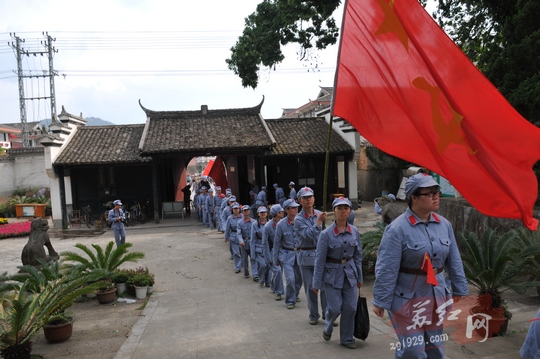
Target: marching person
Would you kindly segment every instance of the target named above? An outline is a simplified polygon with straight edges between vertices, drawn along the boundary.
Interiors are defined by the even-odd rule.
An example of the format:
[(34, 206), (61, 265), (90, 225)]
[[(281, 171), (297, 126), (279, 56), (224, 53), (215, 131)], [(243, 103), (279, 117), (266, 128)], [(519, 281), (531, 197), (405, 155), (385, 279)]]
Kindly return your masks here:
[(224, 242), (229, 244), (229, 248), (231, 255), (234, 260), (235, 268), (235, 273), (239, 273), (241, 271), (242, 263), (242, 259), (239, 246), (240, 246), (237, 235), (238, 227), (237, 229), (238, 222), (242, 219), (242, 215), (240, 213), (240, 206), (238, 203), (234, 202), (231, 206), (233, 212), (227, 219), (225, 227)]
[(211, 187), (208, 191), (208, 195), (206, 196), (205, 203), (203, 204), (205, 208), (204, 208), (207, 214), (207, 221), (206, 225), (212, 230), (216, 229), (215, 228), (214, 218), (215, 208), (215, 197), (212, 192), (214, 191)]
[(321, 233), (317, 247), (313, 281), (313, 291), (317, 294), (325, 287), (327, 301), (326, 316), (323, 332), (323, 340), (330, 341), (333, 330), (333, 322), (341, 314), (340, 339), (341, 344), (350, 349), (356, 349), (356, 344), (353, 336), (355, 316), (358, 298), (358, 289), (363, 285), (362, 262), (362, 249), (359, 232), (357, 228), (346, 222), (352, 208), (352, 204), (349, 199), (341, 197), (335, 199), (332, 204), (335, 219), (334, 223), (327, 228)]
[(267, 196), (266, 191), (267, 193), (267, 188), (266, 186), (262, 186), (260, 191), (256, 196), (256, 201), (255, 203), (257, 208), (261, 206), (266, 206), (267, 204)]
[[(253, 266), (257, 268), (257, 273), (259, 277), (259, 285), (270, 287), (270, 268), (267, 264), (264, 254), (264, 250), (262, 238), (263, 238), (263, 231), (264, 227), (268, 221), (267, 215), (268, 209), (264, 206), (260, 206), (257, 211), (258, 217), (257, 221), (253, 221), (251, 232), (251, 244), (250, 242), (251, 257), (253, 261)], [(254, 274), (255, 277), (255, 270), (252, 269)]]
[(244, 272), (244, 277), (247, 278), (249, 277), (249, 268), (250, 262), (253, 275), (253, 281), (258, 281), (259, 280), (257, 267), (254, 262), (254, 259), (251, 255), (250, 243), (251, 237), (251, 232), (254, 221), (250, 215), (250, 206), (245, 204), (242, 208), (242, 213), (243, 217), (239, 220), (237, 226), (238, 228), (237, 235), (240, 246), (240, 250), (242, 259), (242, 264)]
[(289, 188), (290, 190), (289, 195), (289, 199), (295, 199), (296, 201), (296, 195), (295, 184), (292, 180), (289, 184)]
[(284, 295), (283, 277), (282, 267), (274, 265), (273, 256), (274, 241), (276, 228), (279, 221), (283, 218), (285, 213), (283, 208), (278, 204), (276, 204), (271, 207), (270, 212), (272, 219), (264, 226), (263, 233), (263, 244), (264, 254), (268, 267), (271, 268), (271, 283), (270, 287), (272, 292), (276, 294), (274, 299), (278, 301), (282, 299), (282, 295)]
[(193, 202), (194, 209), (197, 215), (197, 220), (198, 222), (202, 222), (202, 209), (200, 209), (199, 205), (201, 196), (201, 192), (200, 189), (197, 188), (195, 191)]
[(216, 185), (215, 189), (216, 193), (214, 197), (214, 212), (213, 214), (216, 225), (217, 230), (219, 231), (221, 227), (221, 205), (225, 198), (225, 194), (221, 193), (221, 187)]
[(433, 213), (439, 209), (440, 192), (438, 183), (428, 174), (420, 173), (409, 177), (405, 185), (405, 193), (408, 204), (407, 210), (387, 226), (378, 250), (373, 291), (373, 313), (382, 318), (386, 309), (401, 344), (395, 353), (395, 358), (444, 358), (443, 322), (452, 305), (468, 294), (468, 285), (460, 255), (451, 225), (443, 216)]
[(276, 202), (274, 203), (279, 203), (280, 205), (284, 205), (283, 204), (286, 199), (283, 189), (276, 183), (274, 183), (273, 186), (275, 190), (275, 198)]
[(108, 216), (108, 222), (111, 223), (111, 227), (113, 231), (115, 240), (117, 247), (121, 244), (125, 244), (126, 234), (125, 229), (123, 221), (125, 217), (125, 215), (122, 209), (122, 202), (118, 199), (113, 202), (114, 208), (109, 211)]
[(273, 260), (275, 266), (282, 267), (285, 277), (285, 301), (288, 309), (294, 309), (296, 304), (299, 300), (298, 296), (302, 285), (302, 279), (299, 265), (297, 252), (299, 244), (299, 241), (294, 230), (294, 221), (298, 211), (299, 204), (294, 199), (289, 199), (284, 202), (283, 206), (287, 216), (278, 223), (274, 239)]
[[(228, 218), (232, 215), (234, 211), (232, 207), (235, 202), (236, 204), (236, 198), (235, 196), (231, 196), (227, 199), (227, 203), (224, 208), (222, 212), (222, 218), (224, 219), (223, 232), (224, 234), (225, 232), (225, 226), (226, 228)], [(235, 257), (234, 256), (231, 246), (229, 246), (230, 252), (230, 258), (231, 260)], [(240, 212), (239, 210), (238, 213)]]
[(199, 199), (199, 208), (201, 212), (202, 223), (203, 223), (205, 227), (209, 227), (208, 218), (208, 210), (207, 212), (206, 202), (209, 195), (208, 191), (208, 187), (202, 185), (201, 189), (201, 193)]
[[(226, 189), (226, 196), (221, 205), (219, 209), (220, 222), (220, 226), (218, 229), (219, 232), (224, 233), (225, 229), (225, 225), (228, 217), (232, 212), (232, 209), (230, 208), (231, 204), (235, 202), (236, 198), (232, 195), (232, 191), (230, 189)], [(234, 197), (234, 200), (230, 201), (230, 197)]]
[[(299, 241), (299, 252), (298, 256), (307, 302), (309, 313), (309, 324), (316, 325), (320, 316), (318, 306), (318, 295), (314, 292), (312, 287), (315, 258), (318, 240), (322, 230), (322, 225), (327, 217), (327, 213), (319, 211), (314, 208), (315, 199), (313, 190), (309, 187), (305, 187), (300, 189), (297, 196), (302, 209), (295, 218), (294, 223), (295, 234)], [(321, 305), (323, 317), (325, 317), (326, 303), (324, 288), (320, 288)]]
[(256, 214), (258, 206), (256, 204), (256, 199), (258, 194), (260, 190), (256, 180), (251, 181), (251, 190), (249, 191), (250, 201), (250, 205), (252, 216), (254, 219), (256, 216)]

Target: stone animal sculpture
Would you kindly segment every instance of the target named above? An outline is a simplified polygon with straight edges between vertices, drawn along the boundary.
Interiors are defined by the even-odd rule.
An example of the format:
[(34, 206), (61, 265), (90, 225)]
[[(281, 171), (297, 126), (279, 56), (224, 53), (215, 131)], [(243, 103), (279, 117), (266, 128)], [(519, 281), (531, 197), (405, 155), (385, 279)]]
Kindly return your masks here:
[[(41, 258), (47, 262), (59, 260), (59, 254), (54, 250), (47, 232), (49, 228), (48, 221), (40, 218), (37, 218), (32, 221), (31, 230), (27, 244), (24, 246), (21, 257), (23, 265), (31, 265), (39, 268), (41, 264), (37, 261)], [(45, 251), (45, 246), (48, 251), (48, 255)]]

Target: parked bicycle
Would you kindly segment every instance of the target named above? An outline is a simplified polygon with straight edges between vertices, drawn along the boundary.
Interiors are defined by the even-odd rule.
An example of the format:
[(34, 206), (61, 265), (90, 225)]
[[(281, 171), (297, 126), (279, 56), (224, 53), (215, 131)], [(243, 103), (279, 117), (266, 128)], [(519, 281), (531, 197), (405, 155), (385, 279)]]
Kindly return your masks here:
[[(136, 220), (143, 224), (146, 223), (148, 218), (146, 213), (145, 212), (145, 208), (140, 205), (140, 202), (136, 201), (134, 205), (130, 208), (131, 215), (134, 221)], [(147, 202), (147, 206), (148, 204), (150, 202)]]
[(110, 201), (102, 205), (106, 208), (106, 209), (100, 216), (97, 220), (94, 221), (94, 226), (97, 228), (101, 228), (105, 226), (106, 224), (110, 229), (111, 225), (112, 224), (108, 222), (108, 215), (111, 208), (112, 210), (112, 201)]
[(132, 212), (127, 210), (124, 205), (123, 207), (122, 205), (122, 210), (124, 214), (125, 215), (121, 218), (122, 224), (123, 222), (126, 227), (128, 226), (132, 226), (135, 225), (135, 219)]
[(94, 221), (91, 216), (91, 210), (90, 205), (86, 205), (88, 206), (83, 207), (81, 211), (81, 223), (85, 223), (88, 228), (90, 228), (94, 226)]

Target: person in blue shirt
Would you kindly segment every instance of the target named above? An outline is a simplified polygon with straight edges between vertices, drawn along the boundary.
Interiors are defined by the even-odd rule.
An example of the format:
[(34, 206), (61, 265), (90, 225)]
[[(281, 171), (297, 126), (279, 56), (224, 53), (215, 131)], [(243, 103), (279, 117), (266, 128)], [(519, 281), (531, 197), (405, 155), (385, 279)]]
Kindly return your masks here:
[(273, 253), (275, 233), (278, 222), (284, 217), (285, 213), (283, 208), (278, 204), (276, 204), (271, 207), (270, 212), (272, 219), (264, 226), (263, 233), (263, 244), (264, 254), (268, 267), (271, 267), (271, 284), (270, 286), (271, 290), (275, 295), (275, 300), (280, 301), (284, 295), (283, 276), (282, 267), (275, 265), (273, 261)]
[(201, 193), (200, 189), (197, 188), (195, 191), (193, 202), (194, 209), (197, 215), (197, 220), (198, 222), (202, 222), (202, 211), (199, 206), (200, 200), (200, 193)]
[(214, 217), (215, 209), (215, 199), (213, 194), (213, 190), (214, 189), (210, 188), (203, 204), (206, 215), (207, 222), (208, 223), (204, 224), (212, 230), (215, 229)]
[(378, 215), (382, 213), (382, 208), (387, 204), (396, 201), (396, 197), (392, 194), (387, 194), (389, 195), (382, 196), (374, 199), (374, 203), (375, 211)]
[(274, 183), (273, 186), (275, 190), (275, 198), (276, 202), (274, 203), (279, 203), (280, 205), (284, 205), (283, 204), (286, 199), (283, 189), (276, 183)]
[(318, 294), (324, 287), (326, 294), (327, 303), (326, 310), (326, 317), (323, 332), (323, 340), (330, 341), (333, 330), (333, 323), (339, 315), (341, 315), (340, 338), (341, 344), (350, 349), (357, 348), (353, 337), (355, 316), (358, 298), (358, 290), (363, 285), (362, 262), (362, 247), (359, 233), (357, 228), (346, 222), (352, 208), (352, 204), (349, 199), (342, 197), (335, 199), (332, 204), (335, 220), (329, 227), (322, 231), (318, 241), (316, 255), (312, 286), (314, 293)]
[(213, 215), (217, 230), (218, 230), (218, 232), (221, 227), (221, 205), (225, 198), (225, 195), (221, 193), (221, 187), (216, 185), (215, 190), (216, 192), (214, 198), (214, 211)]
[(302, 285), (302, 280), (298, 257), (299, 240), (296, 236), (294, 229), (294, 224), (295, 218), (298, 213), (299, 204), (294, 199), (287, 199), (284, 203), (283, 207), (287, 215), (277, 225), (274, 239), (273, 260), (275, 266), (281, 266), (285, 276), (285, 302), (288, 309), (294, 309), (296, 304), (299, 300), (298, 296)]
[[(223, 233), (225, 230), (225, 226), (228, 216), (232, 213), (230, 208), (231, 204), (235, 202), (236, 201), (236, 197), (232, 195), (232, 191), (228, 188), (226, 191), (226, 196), (224, 200), (223, 200), (219, 209), (220, 222), (220, 226), (218, 229), (218, 231)], [(231, 198), (233, 198), (232, 202)]]
[(122, 209), (122, 203), (120, 200), (116, 200), (113, 202), (114, 208), (109, 211), (108, 218), (108, 222), (111, 223), (111, 227), (113, 231), (116, 245), (118, 246), (125, 243), (126, 235), (125, 229), (123, 221), (125, 219), (125, 215)]
[(249, 277), (249, 268), (250, 262), (253, 275), (253, 281), (258, 281), (259, 280), (257, 267), (255, 266), (254, 259), (251, 255), (251, 249), (250, 251), (251, 242), (250, 244), (252, 226), (254, 222), (250, 215), (250, 206), (244, 205), (242, 208), (242, 213), (243, 217), (239, 220), (237, 226), (238, 230), (237, 233), (238, 241), (241, 247), (240, 248), (242, 259), (242, 264), (244, 272), (244, 277), (247, 278)]
[(229, 249), (234, 260), (235, 268), (235, 273), (239, 273), (241, 271), (242, 263), (242, 259), (240, 251), (240, 245), (237, 234), (238, 228), (237, 229), (238, 221), (242, 219), (242, 215), (240, 213), (240, 205), (235, 202), (231, 205), (232, 209), (232, 214), (228, 218), (226, 222), (224, 236), (224, 242), (229, 244)]
[(408, 204), (407, 210), (388, 225), (385, 230), (378, 250), (373, 291), (373, 313), (382, 318), (386, 309), (398, 337), (398, 342), (402, 344), (395, 352), (395, 358), (444, 358), (443, 322), (452, 305), (468, 294), (468, 285), (459, 251), (450, 222), (434, 212), (439, 209), (440, 191), (438, 183), (428, 174), (420, 173), (409, 177), (405, 185), (405, 193)]
[(290, 191), (289, 194), (289, 199), (295, 199), (296, 201), (296, 192), (295, 187), (294, 189), (295, 184), (292, 180), (289, 184)]
[(523, 359), (540, 359), (540, 310), (536, 313), (535, 320), (532, 320), (527, 335), (523, 344), (520, 350), (520, 354)]
[(251, 244), (250, 242), (251, 257), (253, 260), (253, 266), (257, 267), (257, 271), (259, 278), (259, 285), (270, 287), (270, 268), (267, 264), (264, 254), (263, 237), (263, 231), (264, 227), (268, 221), (267, 214), (268, 216), (268, 209), (264, 206), (260, 206), (257, 211), (258, 217), (257, 221), (253, 221), (251, 232)]
[(199, 198), (199, 206), (201, 213), (202, 219), (202, 223), (203, 223), (205, 227), (209, 227), (208, 214), (208, 210), (206, 205), (209, 194), (208, 189), (206, 186), (202, 186), (201, 189), (201, 194)]
[[(318, 306), (318, 296), (312, 289), (313, 274), (317, 244), (322, 230), (322, 225), (325, 221), (328, 213), (319, 211), (314, 208), (315, 199), (313, 190), (309, 187), (305, 187), (300, 189), (297, 196), (302, 209), (295, 218), (294, 223), (295, 234), (299, 241), (299, 251), (298, 255), (307, 302), (309, 313), (309, 324), (316, 325), (320, 316)], [(321, 305), (323, 316), (325, 316), (326, 300), (324, 288), (321, 288)]]
[(260, 192), (257, 194), (255, 203), (256, 207), (257, 208), (261, 206), (267, 206), (267, 196), (266, 191), (267, 193), (267, 188), (266, 186), (262, 186)]

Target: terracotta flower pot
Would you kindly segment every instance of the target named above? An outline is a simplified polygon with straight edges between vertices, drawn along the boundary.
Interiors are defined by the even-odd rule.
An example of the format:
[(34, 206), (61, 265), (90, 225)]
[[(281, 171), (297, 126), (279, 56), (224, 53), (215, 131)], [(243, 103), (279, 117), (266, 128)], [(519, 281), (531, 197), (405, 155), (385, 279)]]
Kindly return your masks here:
[(43, 327), (44, 335), (46, 339), (49, 343), (57, 343), (62, 342), (68, 339), (72, 336), (73, 328), (73, 321), (71, 317), (70, 320), (66, 322), (66, 321), (56, 324), (51, 323), (47, 324)]
[(107, 304), (113, 302), (116, 298), (116, 288), (112, 287), (104, 291), (96, 291), (96, 295), (98, 300), (100, 304)]
[[(473, 329), (483, 338), (486, 337), (486, 330), (488, 331), (487, 338), (490, 338), (506, 334), (509, 319), (502, 316), (501, 318), (500, 313), (482, 313), (482, 309), (475, 306), (469, 309), (469, 313), (474, 316), (479, 316), (482, 314), (486, 314), (492, 317), (487, 322), (488, 325)], [(485, 319), (478, 317), (479, 320)]]

